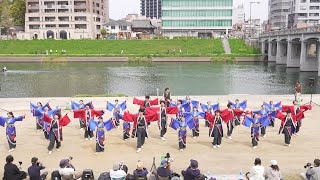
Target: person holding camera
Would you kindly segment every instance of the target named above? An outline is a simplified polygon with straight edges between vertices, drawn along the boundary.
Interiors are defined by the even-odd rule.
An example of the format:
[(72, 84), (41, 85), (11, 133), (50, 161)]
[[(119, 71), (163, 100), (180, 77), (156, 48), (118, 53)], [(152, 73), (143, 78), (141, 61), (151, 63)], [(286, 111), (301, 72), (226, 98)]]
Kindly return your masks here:
[(78, 179), (82, 176), (82, 172), (80, 173), (76, 173), (76, 171), (75, 167), (71, 164), (71, 160), (74, 158), (70, 157), (69, 159), (62, 159), (59, 164), (60, 168), (59, 170), (59, 174), (60, 174), (63, 180), (74, 180)]
[(310, 180), (320, 180), (320, 159), (315, 159), (314, 162), (314, 167), (311, 166), (311, 163), (309, 163), (304, 167), (307, 168), (308, 168), (306, 174), (307, 179)]
[(43, 164), (38, 161), (38, 158), (34, 157), (31, 160), (32, 165), (28, 168), (28, 172), (30, 180), (42, 180), (46, 179), (46, 178), (48, 174), (48, 172), (45, 172), (41, 174), (41, 170), (45, 169), (45, 165), (44, 167)]
[(195, 160), (191, 159), (190, 161), (190, 165), (187, 169), (186, 171), (182, 171), (181, 173), (183, 176), (184, 180), (194, 180), (200, 176), (201, 174), (199, 169), (198, 168), (198, 162)]
[[(6, 157), (6, 163), (4, 167), (4, 173), (3, 180), (21, 180), (26, 179), (27, 173), (23, 171), (20, 171), (18, 167), (14, 164), (12, 163), (14, 160), (13, 156), (10, 155)], [(19, 162), (21, 166), (22, 163), (23, 162)]]
[(135, 179), (139, 179), (140, 180), (145, 179), (145, 180), (147, 179), (148, 171), (144, 166), (143, 162), (139, 161), (138, 161), (136, 170), (133, 171), (133, 175)]
[(160, 166), (157, 168), (156, 173), (154, 173), (157, 178), (158, 179), (165, 180), (169, 180), (173, 172), (172, 171), (171, 169), (170, 171), (170, 161), (167, 161), (167, 159), (163, 159), (161, 162)]
[(124, 179), (127, 175), (125, 171), (123, 169), (123, 163), (117, 163), (113, 165), (113, 169), (110, 170), (110, 177), (113, 179)]

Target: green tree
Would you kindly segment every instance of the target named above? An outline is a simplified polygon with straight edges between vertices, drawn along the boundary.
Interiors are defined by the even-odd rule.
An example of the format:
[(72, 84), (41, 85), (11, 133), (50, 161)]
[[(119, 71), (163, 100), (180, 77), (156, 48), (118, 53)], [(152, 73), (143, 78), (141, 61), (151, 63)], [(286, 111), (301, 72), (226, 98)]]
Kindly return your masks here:
[(24, 0), (14, 0), (12, 4), (12, 5), (9, 6), (9, 11), (14, 23), (14, 25), (24, 26), (25, 24), (25, 17), (26, 9), (26, 5)]
[(2, 32), (6, 33), (7, 32), (9, 28), (13, 26), (13, 22), (8, 8), (6, 7), (10, 6), (10, 1), (8, 0), (3, 0), (0, 4), (0, 18), (1, 26), (4, 28)]
[(107, 34), (107, 32), (105, 28), (102, 28), (100, 31), (101, 34), (104, 38)]

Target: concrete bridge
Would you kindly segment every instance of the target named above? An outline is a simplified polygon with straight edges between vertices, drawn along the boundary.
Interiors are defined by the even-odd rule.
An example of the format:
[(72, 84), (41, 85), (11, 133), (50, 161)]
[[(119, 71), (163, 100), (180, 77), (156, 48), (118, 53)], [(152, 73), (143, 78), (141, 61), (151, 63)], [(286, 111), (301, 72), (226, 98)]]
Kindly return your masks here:
[(259, 40), (261, 47), (262, 54), (271, 62), (275, 62), (278, 64), (285, 64), (289, 68), (300, 68), (300, 71), (317, 71), (320, 77), (320, 26), (313, 26), (313, 27), (294, 29), (278, 31), (264, 33), (260, 35)]

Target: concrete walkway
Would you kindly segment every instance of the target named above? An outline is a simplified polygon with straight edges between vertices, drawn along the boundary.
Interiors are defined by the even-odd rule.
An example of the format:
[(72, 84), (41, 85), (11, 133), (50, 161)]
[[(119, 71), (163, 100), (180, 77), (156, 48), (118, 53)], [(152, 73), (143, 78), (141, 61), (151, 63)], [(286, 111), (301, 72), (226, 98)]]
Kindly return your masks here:
[(223, 38), (222, 41), (223, 46), (225, 54), (231, 54), (231, 50), (229, 42), (227, 38)]

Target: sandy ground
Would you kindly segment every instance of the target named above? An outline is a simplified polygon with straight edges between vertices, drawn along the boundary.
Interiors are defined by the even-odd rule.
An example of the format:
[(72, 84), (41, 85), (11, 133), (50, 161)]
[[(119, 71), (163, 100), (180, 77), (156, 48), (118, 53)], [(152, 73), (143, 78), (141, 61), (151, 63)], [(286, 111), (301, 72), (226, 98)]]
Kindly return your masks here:
[[(47, 147), (49, 143), (43, 136), (43, 132), (37, 132), (35, 128), (35, 119), (28, 110), (30, 101), (35, 103), (38, 101), (45, 102), (49, 100), (52, 107), (58, 106), (64, 109), (67, 101), (71, 100), (71, 98), (21, 98), (19, 99), (0, 99), (0, 108), (6, 109), (14, 112), (15, 116), (20, 115), (27, 114), (26, 119), (22, 122), (16, 122), (17, 134), (17, 150), (11, 153), (15, 159), (15, 164), (22, 160), (24, 169), (29, 168), (31, 157), (36, 156), (46, 166), (48, 171), (56, 170), (61, 159), (71, 156), (74, 158), (73, 163), (77, 169), (93, 168), (96, 176), (103, 172), (111, 170), (113, 164), (122, 161), (129, 166), (129, 172), (133, 171), (138, 160), (143, 161), (148, 169), (151, 167), (153, 157), (156, 157), (156, 164), (159, 165), (161, 155), (169, 152), (174, 160), (172, 167), (174, 171), (179, 172), (187, 167), (190, 159), (195, 159), (199, 161), (199, 167), (203, 173), (219, 173), (237, 174), (242, 170), (246, 173), (253, 164), (254, 158), (261, 157), (264, 166), (268, 166), (271, 159), (276, 159), (286, 179), (301, 179), (298, 174), (304, 171), (303, 166), (315, 158), (320, 158), (319, 121), (320, 114), (319, 107), (314, 106), (314, 110), (306, 112), (306, 117), (303, 121), (302, 129), (299, 136), (292, 138), (292, 147), (284, 147), (284, 135), (278, 135), (280, 121), (277, 119), (275, 128), (267, 127), (267, 137), (260, 140), (257, 150), (251, 147), (250, 129), (243, 126), (234, 129), (233, 140), (223, 138), (221, 149), (213, 149), (211, 144), (212, 140), (208, 136), (208, 129), (204, 127), (204, 121), (201, 120), (200, 137), (196, 139), (191, 139), (191, 130), (188, 131), (187, 143), (187, 149), (181, 153), (178, 149), (177, 132), (170, 128), (168, 132), (166, 141), (161, 141), (159, 137), (159, 130), (155, 122), (149, 130), (150, 136), (145, 145), (141, 153), (136, 154), (136, 139), (131, 139), (127, 142), (122, 140), (122, 128), (113, 130), (106, 135), (106, 147), (105, 152), (98, 155), (94, 155), (95, 147), (95, 141), (85, 141), (83, 137), (84, 132), (79, 130), (79, 123), (78, 119), (73, 119), (73, 115), (70, 111), (69, 116), (72, 120), (71, 124), (63, 129), (64, 140), (61, 147), (60, 152), (54, 150), (52, 155), (48, 155)], [(258, 109), (262, 102), (272, 100), (276, 102), (281, 101), (285, 104), (292, 104), (293, 96), (261, 96), (239, 95), (230, 95), (228, 96), (208, 96), (190, 97), (203, 102), (210, 101), (215, 102), (219, 99), (222, 107), (225, 107), (228, 99), (233, 100), (239, 98), (241, 102), (244, 98), (248, 100), (248, 107), (251, 109)], [(8, 154), (8, 145), (5, 136), (5, 129), (0, 126), (0, 178), (3, 173), (3, 166), (5, 162), (5, 158)], [(113, 102), (115, 98), (82, 98), (85, 102), (92, 100), (96, 109), (105, 109), (106, 100)], [(119, 101), (127, 100), (128, 107), (129, 111), (134, 112), (139, 108), (135, 105), (132, 105), (132, 98), (119, 98)], [(315, 95), (314, 101), (320, 103), (320, 95)], [(310, 97), (305, 94), (303, 102), (309, 101)], [(6, 112), (0, 110), (0, 115), (5, 116)], [(224, 124), (224, 132), (226, 137), (226, 127)], [(110, 117), (109, 111), (105, 118)], [(183, 97), (173, 97), (174, 100)], [(72, 100), (79, 100), (80, 98)]]

